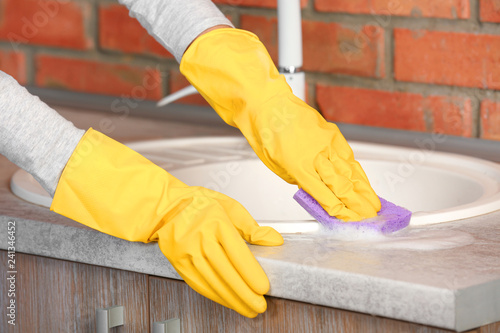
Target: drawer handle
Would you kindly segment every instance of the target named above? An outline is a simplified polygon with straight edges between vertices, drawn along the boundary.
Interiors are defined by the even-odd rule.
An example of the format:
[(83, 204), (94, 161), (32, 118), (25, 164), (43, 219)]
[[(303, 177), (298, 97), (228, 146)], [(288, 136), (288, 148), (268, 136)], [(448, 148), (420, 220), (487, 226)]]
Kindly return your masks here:
[(114, 327), (124, 325), (124, 306), (112, 306), (112, 307), (96, 309), (96, 333), (109, 333), (109, 329)]
[(160, 322), (154, 322), (153, 331), (153, 333), (179, 333), (181, 332), (180, 327), (180, 319), (176, 318), (175, 318), (173, 319), (172, 319)]

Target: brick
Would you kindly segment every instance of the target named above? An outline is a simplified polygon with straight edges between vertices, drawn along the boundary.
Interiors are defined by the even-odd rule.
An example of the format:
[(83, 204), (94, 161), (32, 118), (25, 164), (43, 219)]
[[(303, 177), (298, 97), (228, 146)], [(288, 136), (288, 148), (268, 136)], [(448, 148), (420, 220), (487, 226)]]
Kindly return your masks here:
[(20, 84), (24, 84), (27, 82), (26, 71), (26, 61), (24, 53), (20, 52), (0, 50), (0, 70), (10, 75), (16, 79)]
[(383, 0), (315, 0), (315, 9), (322, 12), (336, 12), (356, 14), (365, 14), (395, 16), (428, 17), (455, 19), (466, 19), (470, 17), (470, 11), (469, 0), (447, 0), (443, 1), (427, 0), (409, 0), (405, 1)]
[(318, 84), (316, 94), (319, 107), (326, 119), (336, 122), (364, 125), (406, 130), (439, 132), (445, 134), (469, 137), (472, 135), (472, 104), (469, 98), (454, 96), (424, 96), (420, 94), (401, 92), (392, 92), (358, 88), (326, 85)]
[[(214, 0), (212, 1), (216, 4), (221, 4), (237, 6), (252, 7), (273, 8), (277, 8), (277, 0)], [(301, 0), (301, 7), (303, 8), (307, 5), (308, 1), (309, 0)]]
[[(170, 80), (169, 78), (170, 93), (175, 92), (189, 85), (188, 80), (178, 71), (170, 71)], [(203, 97), (199, 94), (194, 94), (196, 95), (191, 95), (175, 101), (175, 103), (185, 104), (198, 105), (207, 106), (209, 105)]]
[[(368, 77), (383, 78), (385, 74), (384, 59), (384, 30), (376, 26), (366, 25), (357, 30), (334, 23), (326, 23), (306, 20), (302, 23), (304, 50), (304, 70), (328, 73), (334, 73)], [(247, 15), (241, 15), (241, 28), (254, 32), (266, 46), (274, 61), (277, 62), (278, 52), (277, 19)]]
[(489, 100), (484, 100), (481, 104), (481, 109), (480, 113), (481, 121), (481, 138), (485, 139), (496, 140), (500, 140), (500, 102), (497, 102)]
[(424, 110), (430, 115), (425, 115), (432, 120), (432, 132), (441, 133), (451, 135), (467, 137), (472, 137), (473, 122), (472, 113), (472, 102), (470, 98), (467, 98), (455, 96), (427, 96), (424, 101)]
[(42, 87), (59, 89), (90, 93), (125, 96), (140, 100), (145, 99), (149, 99), (158, 100), (162, 95), (162, 87), (159, 69), (147, 68), (118, 64), (105, 63), (94, 61), (59, 57), (42, 54), (36, 57), (36, 85)]
[(87, 2), (64, 1), (64, 2), (53, 0), (2, 0), (0, 15), (0, 39), (10, 41), (14, 47), (20, 44), (32, 44), (58, 47), (81, 50), (89, 49), (93, 47), (93, 41), (86, 33), (86, 27), (91, 14), (91, 4)]
[(104, 4), (99, 6), (99, 44), (102, 49), (122, 52), (127, 53), (154, 55), (171, 58), (173, 57), (167, 50), (152, 37), (148, 33), (135, 18), (130, 17), (128, 9), (124, 6), (116, 4)]
[(394, 34), (395, 43), (394, 52), (394, 68), (396, 80), (456, 86), (473, 87), (488, 89), (500, 89), (500, 46), (500, 35), (473, 34), (422, 30), (414, 31), (406, 29), (395, 29)]
[(303, 23), (304, 46), (304, 69), (310, 71), (315, 71), (329, 73), (334, 73), (368, 77), (382, 78), (385, 77), (384, 55), (384, 30), (376, 26), (372, 26), (366, 25), (357, 30), (334, 23), (328, 23), (307, 21)]
[(484, 22), (489, 22), (500, 23), (500, 0), (480, 0), (480, 20)]

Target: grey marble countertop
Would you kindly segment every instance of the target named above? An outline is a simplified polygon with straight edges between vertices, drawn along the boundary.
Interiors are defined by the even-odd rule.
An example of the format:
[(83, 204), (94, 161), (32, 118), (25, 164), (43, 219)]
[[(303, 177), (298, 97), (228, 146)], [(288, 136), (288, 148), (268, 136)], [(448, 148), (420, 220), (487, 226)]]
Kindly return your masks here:
[[(389, 237), (354, 240), (340, 239), (328, 233), (284, 235), (285, 245), (278, 247), (250, 246), (272, 283), (269, 295), (461, 331), (473, 328), (500, 320), (500, 211), (470, 219), (422, 227), (410, 227)], [(128, 242), (95, 231), (43, 208), (23, 201), (9, 191), (9, 179), (18, 168), (0, 155), (0, 234), (6, 233), (8, 221), (16, 221), (16, 251), (178, 279), (180, 278), (156, 245)], [(192, 124), (154, 119), (146, 119), (107, 113), (89, 112), (82, 113), (68, 108), (57, 108), (61, 113), (81, 128), (93, 127), (98, 129), (104, 117), (113, 124), (113, 131), (109, 135), (122, 142), (162, 138), (238, 135), (236, 130), (227, 126)], [(6, 242), (2, 241), (0, 248), (6, 249)]]

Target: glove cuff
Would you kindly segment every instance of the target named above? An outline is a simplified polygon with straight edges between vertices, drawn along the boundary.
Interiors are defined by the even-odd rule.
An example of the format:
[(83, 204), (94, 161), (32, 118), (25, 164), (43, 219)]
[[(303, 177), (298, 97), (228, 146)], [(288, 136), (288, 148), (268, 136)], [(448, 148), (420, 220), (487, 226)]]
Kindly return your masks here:
[(209, 103), (225, 122), (238, 128), (238, 118), (242, 118), (241, 122), (248, 120), (247, 116), (252, 117), (270, 108), (262, 108), (263, 104), (282, 95), (290, 96), (294, 94), (284, 78), (278, 71), (266, 49), (257, 36), (250, 32), (237, 29), (224, 28), (211, 31), (197, 38), (185, 53), (180, 65), (181, 72)]
[(91, 128), (84, 135), (78, 144), (63, 171), (58, 183), (50, 209), (55, 212), (102, 232), (127, 240), (148, 242), (160, 223), (161, 218), (165, 216), (171, 205), (177, 204), (174, 199), (168, 198), (167, 189), (188, 187), (141, 155), (122, 144)]

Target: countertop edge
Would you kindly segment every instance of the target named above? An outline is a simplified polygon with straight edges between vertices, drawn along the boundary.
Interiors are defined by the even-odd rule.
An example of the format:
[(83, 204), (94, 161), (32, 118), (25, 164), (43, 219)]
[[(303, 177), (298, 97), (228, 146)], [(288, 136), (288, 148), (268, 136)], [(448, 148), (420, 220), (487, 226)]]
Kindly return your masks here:
[[(345, 272), (289, 263), (256, 256), (268, 276), (271, 284), (270, 296), (347, 310), (450, 329), (457, 329), (456, 322), (457, 304), (454, 291), (452, 290)], [(162, 277), (182, 280), (155, 243), (146, 244), (126, 241), (90, 229), (60, 225), (0, 215), (0, 230), (6, 230), (8, 221), (16, 221), (16, 252), (36, 255), (152, 275)], [(428, 302), (439, 305), (439, 311), (429, 312)], [(378, 302), (367, 302), (367, 298), (379, 298)], [(376, 303), (386, 306), (369, 306)], [(0, 249), (8, 249), (1, 243)], [(476, 322), (473, 317), (469, 322)], [(337, 295), (332, 298), (326, 295)], [(371, 293), (365, 293), (368, 288)]]

